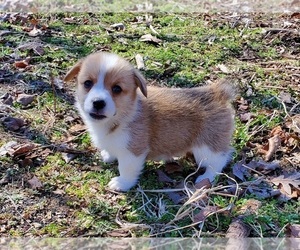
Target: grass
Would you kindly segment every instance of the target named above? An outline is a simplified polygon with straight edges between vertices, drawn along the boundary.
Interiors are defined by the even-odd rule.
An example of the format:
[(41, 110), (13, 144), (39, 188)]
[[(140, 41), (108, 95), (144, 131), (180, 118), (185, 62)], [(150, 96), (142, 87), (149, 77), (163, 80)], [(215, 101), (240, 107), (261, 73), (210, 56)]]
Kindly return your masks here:
[[(260, 200), (262, 205), (255, 213), (243, 215), (244, 222), (252, 228), (251, 236), (267, 237), (285, 236), (284, 229), (288, 223), (300, 223), (298, 203), (294, 198), (284, 203), (276, 198), (261, 199), (250, 195), (224, 195), (228, 179), (233, 177), (230, 168), (233, 164), (246, 156), (247, 160), (261, 158), (254, 150), (247, 148), (249, 143), (266, 143), (270, 132), (276, 126), (285, 126), (286, 114), (283, 104), (278, 98), (280, 91), (289, 92), (295, 101), (287, 107), (289, 112), (298, 99), (299, 90), (290, 85), (291, 71), (278, 70), (285, 65), (296, 68), (300, 66), (299, 61), (291, 59), (285, 60), (278, 51), (278, 47), (285, 46), (294, 49), (294, 54), (299, 56), (299, 52), (292, 44), (288, 44), (279, 36), (266, 39), (256, 23), (267, 22), (268, 16), (250, 16), (254, 21), (247, 29), (242, 21), (234, 28), (229, 16), (224, 19), (222, 15), (175, 14), (153, 13), (151, 23), (162, 43), (156, 45), (139, 41), (140, 36), (152, 32), (146, 24), (144, 13), (62, 13), (33, 15), (39, 26), (47, 25), (45, 33), (37, 38), (28, 36), (19, 21), (1, 22), (2, 28), (15, 33), (0, 37), (1, 46), (0, 55), (5, 70), (13, 75), (1, 83), (0, 93), (8, 92), (14, 96), (20, 92), (36, 94), (36, 102), (27, 109), (14, 102), (12, 109), (3, 114), (25, 118), (27, 122), (26, 132), (12, 132), (0, 125), (0, 132), (4, 135), (0, 140), (0, 147), (15, 138), (19, 143), (31, 141), (42, 145), (33, 160), (33, 167), (23, 168), (19, 163), (25, 157), (0, 156), (0, 178), (5, 177), (8, 166), (13, 172), (14, 180), (0, 187), (7, 197), (1, 200), (3, 211), (0, 218), (14, 218), (14, 223), (4, 227), (4, 236), (28, 236), (27, 228), (21, 224), (25, 217), (29, 224), (40, 223), (40, 227), (28, 231), (33, 236), (69, 237), (88, 236), (109, 236), (121, 229), (125, 235), (169, 237), (224, 236), (232, 221), (239, 216), (239, 209), (250, 199)], [(68, 128), (82, 123), (74, 107), (74, 85), (68, 84), (62, 90), (54, 88), (52, 78), (62, 78), (69, 67), (79, 59), (96, 50), (108, 50), (119, 54), (135, 64), (134, 56), (139, 53), (145, 59), (146, 67), (143, 73), (149, 81), (162, 86), (193, 87), (227, 76), (236, 80), (240, 88), (240, 95), (237, 100), (247, 100), (246, 111), (242, 110), (241, 105), (238, 101), (234, 103), (237, 112), (236, 127), (232, 144), (236, 150), (233, 161), (223, 176), (219, 177), (216, 187), (199, 192), (189, 185), (185, 192), (187, 199), (184, 204), (174, 204), (167, 191), (156, 191), (165, 188), (169, 191), (175, 187), (158, 180), (156, 169), (165, 169), (162, 162), (147, 162), (138, 187), (125, 194), (110, 193), (106, 188), (109, 179), (118, 174), (116, 164), (104, 164), (96, 153), (87, 132), (70, 133)], [(59, 150), (54, 150), (48, 145), (62, 145), (82, 151), (74, 160), (67, 162)], [(187, 159), (181, 159), (182, 172), (173, 177), (179, 182), (196, 170), (193, 162)], [(19, 51), (17, 47), (33, 41), (43, 44), (44, 52), (40, 56), (30, 49)], [(16, 68), (10, 58), (15, 52), (21, 60), (30, 56), (30, 68), (25, 70)], [(43, 183), (44, 187), (33, 192), (25, 182), (34, 175)], [(195, 216), (208, 205), (217, 209), (202, 221), (195, 221)], [(122, 31), (112, 31), (111, 24), (123, 22), (126, 28)], [(245, 111), (254, 116), (248, 121), (242, 121), (239, 115)], [(220, 71), (221, 64), (227, 67), (231, 73)], [(70, 24), (66, 23), (66, 18), (71, 18), (76, 23)], [(276, 25), (281, 22), (281, 17), (275, 16)], [(274, 62), (280, 66), (271, 72)], [(18, 192), (25, 194), (10, 200)], [(52, 216), (45, 216), (51, 210)], [(31, 26), (28, 18), (26, 26)]]

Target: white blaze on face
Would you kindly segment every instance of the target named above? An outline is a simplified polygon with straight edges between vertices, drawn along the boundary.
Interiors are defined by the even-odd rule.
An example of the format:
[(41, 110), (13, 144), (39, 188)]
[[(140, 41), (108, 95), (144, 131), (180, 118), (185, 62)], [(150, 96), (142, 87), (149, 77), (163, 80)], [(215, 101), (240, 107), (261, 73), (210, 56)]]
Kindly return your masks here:
[[(97, 82), (96, 82), (87, 95), (85, 100), (84, 103), (84, 111), (89, 114), (89, 113), (93, 112), (93, 102), (97, 100), (101, 100), (105, 102), (105, 107), (101, 111), (101, 115), (103, 115), (107, 117), (107, 118), (112, 117), (116, 114), (116, 107), (109, 90), (105, 88), (104, 80), (106, 75), (112, 68), (117, 67), (117, 63), (119, 59), (119, 57), (113, 54), (103, 54), (101, 58), (100, 64), (99, 66), (100, 70)], [(108, 86), (110, 86), (109, 83)]]

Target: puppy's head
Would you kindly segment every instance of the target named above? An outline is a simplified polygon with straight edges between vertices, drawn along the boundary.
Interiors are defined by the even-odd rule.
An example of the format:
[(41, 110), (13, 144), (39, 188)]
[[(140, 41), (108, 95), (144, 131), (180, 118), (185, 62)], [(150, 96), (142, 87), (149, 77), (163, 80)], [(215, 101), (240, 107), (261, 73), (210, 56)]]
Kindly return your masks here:
[(80, 108), (88, 119), (95, 121), (103, 120), (123, 114), (133, 105), (136, 99), (137, 92), (137, 88), (139, 88), (144, 96), (147, 96), (146, 82), (142, 75), (127, 61), (114, 54), (99, 52), (90, 55), (79, 61), (69, 70), (64, 79), (65, 81), (69, 81), (77, 76), (77, 98)]

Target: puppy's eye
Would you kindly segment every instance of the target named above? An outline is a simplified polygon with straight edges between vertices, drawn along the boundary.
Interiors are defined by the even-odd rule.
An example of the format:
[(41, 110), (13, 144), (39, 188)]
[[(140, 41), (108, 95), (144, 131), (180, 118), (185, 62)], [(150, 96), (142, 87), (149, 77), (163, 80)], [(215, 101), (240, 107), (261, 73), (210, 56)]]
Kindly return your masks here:
[(116, 85), (112, 87), (112, 91), (114, 94), (118, 94), (122, 92), (122, 88), (118, 85)]
[(86, 80), (84, 83), (84, 87), (87, 89), (89, 89), (93, 86), (93, 82), (90, 80)]

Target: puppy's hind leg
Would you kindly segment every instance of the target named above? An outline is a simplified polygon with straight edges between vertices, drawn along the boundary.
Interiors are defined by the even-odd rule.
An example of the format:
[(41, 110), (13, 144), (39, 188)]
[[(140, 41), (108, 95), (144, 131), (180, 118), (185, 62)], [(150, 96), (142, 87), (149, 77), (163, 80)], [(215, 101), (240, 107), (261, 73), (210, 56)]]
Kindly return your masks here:
[(127, 191), (131, 188), (137, 183), (145, 162), (146, 154), (143, 154), (139, 156), (135, 156), (134, 154), (129, 151), (122, 153), (122, 155), (118, 156), (118, 168), (120, 175), (120, 176), (112, 178), (108, 185), (110, 189), (116, 190), (119, 191)]
[(207, 146), (203, 146), (199, 147), (194, 147), (192, 150), (193, 153), (198, 166), (200, 165), (206, 167), (206, 170), (204, 174), (197, 177), (196, 182), (197, 183), (204, 179), (208, 178), (211, 182), (213, 182), (216, 175), (220, 174), (228, 162), (230, 160), (232, 151), (230, 150), (226, 152), (216, 152), (212, 150)]

